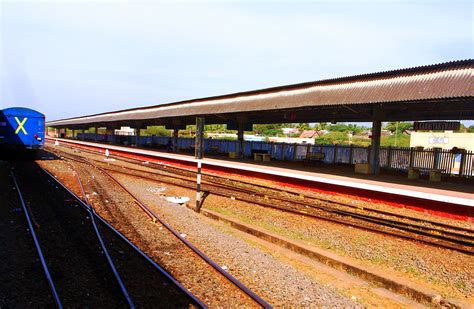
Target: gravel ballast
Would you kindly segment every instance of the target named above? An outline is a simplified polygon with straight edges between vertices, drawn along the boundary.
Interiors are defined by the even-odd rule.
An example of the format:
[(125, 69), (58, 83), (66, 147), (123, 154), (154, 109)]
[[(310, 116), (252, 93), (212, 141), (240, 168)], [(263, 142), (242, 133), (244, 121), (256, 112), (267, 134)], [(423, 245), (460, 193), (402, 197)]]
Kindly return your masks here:
[[(283, 263), (274, 258), (269, 254), (261, 251), (241, 240), (226, 234), (214, 227), (209, 225), (207, 219), (184, 207), (169, 202), (162, 198), (161, 189), (154, 186), (145, 186), (142, 181), (134, 181), (129, 178), (123, 179), (118, 175), (119, 180), (124, 180), (128, 188), (140, 198), (167, 222), (184, 235), (202, 251), (239, 280), (245, 284), (260, 296), (274, 306), (299, 307), (310, 307), (326, 305), (344, 307), (358, 305), (353, 300), (340, 294), (337, 290), (318, 283), (293, 267)], [(154, 250), (160, 250), (160, 230), (152, 225), (144, 226), (146, 232), (135, 226), (140, 236), (146, 239), (150, 248)], [(66, 168), (56, 165), (47, 167), (54, 173), (64, 173)], [(122, 207), (122, 215), (127, 216), (130, 221), (134, 221), (133, 215), (128, 215)], [(101, 177), (96, 175), (94, 180), (99, 181)], [(196, 293), (197, 287), (189, 289)], [(132, 203), (128, 207), (138, 207)], [(179, 256), (172, 256), (173, 259), (179, 259)], [(156, 257), (163, 254), (156, 253)]]
[[(166, 201), (161, 194), (156, 194), (156, 184), (148, 183), (148, 187), (143, 188), (144, 182), (140, 180), (133, 181), (130, 177), (116, 175), (118, 178), (127, 183), (127, 187), (141, 198), (168, 222), (181, 232), (186, 234), (188, 239), (205, 252), (216, 262), (263, 297), (270, 300), (273, 306), (317, 306), (326, 305), (343, 306), (354, 305), (354, 302), (340, 295), (335, 291), (310, 279), (294, 268), (275, 259), (270, 255), (257, 249), (240, 239), (231, 236), (210, 225), (199, 215), (183, 205), (174, 204)], [(162, 193), (167, 193), (165, 189)]]
[[(468, 255), (393, 237), (389, 237), (336, 224), (312, 219), (299, 217), (276, 210), (261, 207), (216, 196), (209, 196), (204, 204), (207, 208), (237, 219), (243, 222), (256, 225), (277, 234), (328, 250), (344, 257), (350, 258), (363, 263), (369, 267), (374, 267), (387, 273), (387, 276), (393, 275), (405, 278), (415, 283), (435, 290), (445, 297), (453, 297), (469, 301), (473, 301), (473, 292), (474, 262), (472, 257)], [(386, 205), (364, 201), (342, 196), (332, 196), (291, 188), (290, 190), (308, 195), (323, 196), (343, 202), (347, 202), (364, 207), (371, 207), (422, 218), (427, 217), (435, 221), (472, 228), (472, 223), (453, 220), (431, 216), (407, 209), (395, 208)], [(165, 193), (171, 195), (186, 195), (190, 197), (193, 204), (193, 191), (175, 188)], [(245, 178), (246, 181), (269, 185), (275, 185), (271, 181)], [(119, 161), (115, 164), (135, 166), (137, 165)], [(86, 155), (90, 157), (100, 158), (100, 156)], [(157, 195), (156, 191), (149, 194)]]

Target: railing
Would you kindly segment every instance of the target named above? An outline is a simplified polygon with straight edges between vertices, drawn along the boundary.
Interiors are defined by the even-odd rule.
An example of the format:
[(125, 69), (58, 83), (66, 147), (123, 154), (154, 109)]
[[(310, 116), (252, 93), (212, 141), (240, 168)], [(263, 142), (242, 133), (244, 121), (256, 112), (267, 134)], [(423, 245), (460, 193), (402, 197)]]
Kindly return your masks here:
[[(474, 151), (461, 151), (454, 153), (448, 150), (436, 149), (424, 149), (401, 147), (381, 147), (379, 157), (381, 169), (406, 171), (411, 167), (426, 169), (440, 169), (444, 175), (453, 175), (466, 178), (474, 178)], [(294, 144), (271, 142), (245, 141), (244, 146), (244, 155), (250, 157), (253, 150), (266, 150), (273, 160), (292, 161), (304, 161), (311, 157), (310, 153), (324, 153), (323, 162), (329, 164), (344, 164), (369, 163), (370, 148), (366, 147), (350, 145), (326, 145)], [(137, 145), (153, 148), (165, 148), (168, 142), (173, 137), (151, 136), (144, 136), (140, 137), (137, 144), (137, 136), (96, 135), (87, 133), (78, 133), (78, 139), (103, 142), (116, 143), (127, 145)], [(237, 140), (205, 139), (204, 146), (205, 154), (226, 154), (237, 151)], [(194, 145), (194, 138), (180, 137), (178, 141), (178, 148), (182, 151), (193, 151)]]

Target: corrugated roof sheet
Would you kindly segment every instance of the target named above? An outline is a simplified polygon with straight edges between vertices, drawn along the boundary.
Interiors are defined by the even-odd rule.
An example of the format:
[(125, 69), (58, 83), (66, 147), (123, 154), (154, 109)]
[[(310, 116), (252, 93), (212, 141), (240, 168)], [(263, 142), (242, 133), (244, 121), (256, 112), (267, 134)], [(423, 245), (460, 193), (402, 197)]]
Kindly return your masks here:
[(332, 79), (263, 89), (212, 97), (202, 98), (154, 106), (138, 108), (48, 122), (47, 125), (72, 125), (101, 122), (128, 120), (139, 120), (185, 116), (245, 112), (293, 108), (338, 105), (365, 104), (391, 102), (410, 102), (448, 98), (474, 97), (474, 89), (472, 81), (474, 59), (465, 60), (412, 68)]

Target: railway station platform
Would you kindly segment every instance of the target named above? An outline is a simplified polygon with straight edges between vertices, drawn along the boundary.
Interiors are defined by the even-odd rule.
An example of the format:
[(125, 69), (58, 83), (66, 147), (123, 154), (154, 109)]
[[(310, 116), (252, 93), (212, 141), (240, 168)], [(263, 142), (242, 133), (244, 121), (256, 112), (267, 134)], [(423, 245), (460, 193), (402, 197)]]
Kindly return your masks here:
[[(391, 174), (367, 175), (355, 174), (353, 166), (323, 165), (302, 165), (301, 163), (281, 161), (259, 162), (248, 159), (230, 159), (223, 156), (213, 156), (202, 159), (203, 172), (229, 174), (268, 180), (277, 184), (329, 194), (348, 196), (352, 198), (380, 202), (392, 206), (412, 209), (439, 216), (474, 222), (474, 188), (472, 184), (448, 182), (433, 183), (426, 180), (408, 180), (405, 174)], [(46, 138), (50, 142), (57, 141), (67, 144), (104, 153), (107, 148), (111, 155), (126, 157), (153, 162), (159, 162), (194, 169), (197, 161), (192, 155), (171, 153), (128, 147), (73, 140), (57, 138)]]

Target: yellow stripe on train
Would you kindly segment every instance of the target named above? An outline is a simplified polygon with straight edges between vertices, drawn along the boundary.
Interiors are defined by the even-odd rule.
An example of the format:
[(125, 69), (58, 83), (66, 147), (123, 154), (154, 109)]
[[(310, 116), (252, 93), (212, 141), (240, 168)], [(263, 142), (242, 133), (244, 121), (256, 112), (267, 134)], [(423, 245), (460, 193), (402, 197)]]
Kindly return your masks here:
[(17, 134), (21, 131), (20, 130), (25, 134), (23, 135), (28, 135), (26, 129), (25, 131), (24, 125), (26, 122), (28, 118), (26, 116), (20, 123), (20, 120), (15, 115), (15, 119), (18, 124), (18, 126), (15, 132), (15, 134), (19, 135)]

